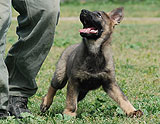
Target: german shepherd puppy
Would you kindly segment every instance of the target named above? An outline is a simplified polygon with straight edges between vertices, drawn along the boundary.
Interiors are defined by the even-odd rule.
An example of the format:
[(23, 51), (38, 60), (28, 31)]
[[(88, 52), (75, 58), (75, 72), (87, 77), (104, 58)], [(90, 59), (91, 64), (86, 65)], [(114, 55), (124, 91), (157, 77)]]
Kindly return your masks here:
[(115, 75), (115, 71), (114, 64), (112, 56), (111, 41), (111, 36), (115, 25), (119, 24), (123, 18), (123, 7), (112, 10), (109, 14), (102, 11), (97, 11), (91, 12), (87, 10), (83, 9), (80, 15), (80, 20), (83, 25), (83, 29), (80, 29), (80, 34), (82, 37), (82, 42), (79, 44), (73, 45), (67, 48), (62, 54), (57, 64), (56, 69), (47, 94), (43, 99), (40, 108), (41, 112), (45, 112), (49, 108), (58, 89), (62, 89), (66, 84), (68, 80), (66, 106), (66, 107), (63, 113), (72, 116), (76, 116), (77, 107), (77, 103), (85, 97), (88, 91), (96, 89), (102, 86), (104, 90), (112, 99), (118, 103), (121, 108), (128, 116), (132, 117), (136, 116), (139, 117), (143, 115), (142, 110), (136, 110), (128, 100), (119, 87), (116, 82)]

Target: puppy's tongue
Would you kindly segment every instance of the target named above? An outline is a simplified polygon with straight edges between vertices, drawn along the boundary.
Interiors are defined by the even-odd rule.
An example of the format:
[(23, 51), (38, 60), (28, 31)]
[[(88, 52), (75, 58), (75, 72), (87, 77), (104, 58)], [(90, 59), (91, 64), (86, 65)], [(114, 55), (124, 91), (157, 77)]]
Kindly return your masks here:
[(95, 34), (99, 31), (93, 27), (90, 28), (88, 28), (80, 29), (79, 32), (82, 33)]

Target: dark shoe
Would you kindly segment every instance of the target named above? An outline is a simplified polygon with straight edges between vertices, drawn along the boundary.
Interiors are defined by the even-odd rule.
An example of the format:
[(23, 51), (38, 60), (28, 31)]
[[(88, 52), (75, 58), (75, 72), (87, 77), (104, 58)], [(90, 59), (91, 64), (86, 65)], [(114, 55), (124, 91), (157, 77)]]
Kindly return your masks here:
[(9, 113), (5, 110), (0, 110), (0, 119), (6, 119), (9, 115)]
[(27, 112), (27, 113), (31, 113), (27, 106), (28, 100), (28, 98), (26, 97), (15, 96), (11, 96), (10, 95), (9, 100), (8, 110), (11, 115), (11, 116), (15, 116), (17, 118), (23, 118), (21, 114)]

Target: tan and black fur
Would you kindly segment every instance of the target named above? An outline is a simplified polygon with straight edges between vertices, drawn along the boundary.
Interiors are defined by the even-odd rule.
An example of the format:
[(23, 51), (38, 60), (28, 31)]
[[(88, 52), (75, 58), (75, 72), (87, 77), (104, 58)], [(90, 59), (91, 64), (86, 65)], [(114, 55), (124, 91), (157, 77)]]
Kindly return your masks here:
[(119, 24), (123, 18), (123, 7), (112, 10), (109, 14), (102, 11), (97, 11), (91, 12), (87, 10), (82, 10), (80, 15), (80, 19), (85, 29), (93, 26), (97, 33), (89, 33), (81, 32), (80, 34), (82, 37), (82, 42), (79, 44), (73, 45), (67, 48), (62, 54), (59, 60), (50, 86), (48, 92), (45, 97), (44, 97), (40, 108), (43, 113), (51, 106), (52, 102), (57, 90), (62, 88), (68, 83), (67, 90), (66, 107), (63, 113), (72, 116), (76, 116), (77, 107), (77, 103), (85, 97), (88, 91), (96, 89), (102, 86), (104, 90), (121, 108), (127, 115), (132, 117), (135, 116), (139, 117), (143, 114), (141, 110), (136, 110), (128, 100), (121, 90), (117, 84), (115, 77), (115, 71), (112, 53), (111, 42), (111, 36), (113, 32), (115, 25)]

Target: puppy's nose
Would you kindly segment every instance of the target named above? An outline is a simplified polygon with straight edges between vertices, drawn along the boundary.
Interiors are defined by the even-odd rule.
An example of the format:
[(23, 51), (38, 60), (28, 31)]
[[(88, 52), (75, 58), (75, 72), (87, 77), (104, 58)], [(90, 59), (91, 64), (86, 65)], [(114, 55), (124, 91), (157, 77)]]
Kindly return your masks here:
[(87, 14), (89, 11), (85, 9), (83, 9), (82, 8), (81, 13)]

